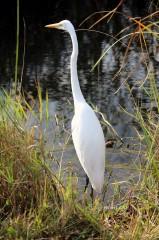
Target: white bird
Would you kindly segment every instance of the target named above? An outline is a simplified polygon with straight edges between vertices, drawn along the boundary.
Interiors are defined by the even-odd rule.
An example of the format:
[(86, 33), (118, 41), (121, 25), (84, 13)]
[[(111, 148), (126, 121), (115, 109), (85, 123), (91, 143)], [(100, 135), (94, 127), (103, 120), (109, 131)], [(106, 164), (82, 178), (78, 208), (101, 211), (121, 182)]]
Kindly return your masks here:
[(105, 160), (105, 141), (103, 131), (101, 127), (100, 123), (95, 113), (92, 109), (86, 102), (80, 88), (77, 71), (78, 44), (77, 38), (74, 27), (71, 22), (67, 20), (64, 20), (58, 23), (46, 25), (45, 27), (50, 28), (55, 28), (63, 30), (69, 33), (72, 41), (73, 49), (71, 56), (70, 64), (71, 78), (71, 84), (74, 103), (75, 114), (72, 120), (71, 129), (72, 127), (72, 136), (75, 149), (80, 162), (89, 180), (86, 184), (87, 186), (90, 180), (92, 187), (96, 192), (101, 193), (103, 186), (104, 182)]

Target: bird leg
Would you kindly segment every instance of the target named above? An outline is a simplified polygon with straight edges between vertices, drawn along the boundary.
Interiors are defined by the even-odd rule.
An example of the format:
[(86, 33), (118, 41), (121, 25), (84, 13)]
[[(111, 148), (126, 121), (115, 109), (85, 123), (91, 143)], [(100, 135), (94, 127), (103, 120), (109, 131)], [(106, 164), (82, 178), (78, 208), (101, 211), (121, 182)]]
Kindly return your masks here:
[[(92, 203), (93, 205), (94, 199), (94, 191), (91, 185), (91, 189), (90, 198), (91, 196)], [(89, 181), (89, 180), (88, 176), (86, 174), (86, 183), (84, 191), (85, 193), (88, 187)]]
[(94, 191), (91, 185), (91, 191), (90, 196), (92, 201), (92, 205), (93, 205), (94, 199)]
[(85, 187), (84, 192), (86, 192), (87, 187), (88, 189), (89, 179), (87, 175), (86, 176), (86, 183)]

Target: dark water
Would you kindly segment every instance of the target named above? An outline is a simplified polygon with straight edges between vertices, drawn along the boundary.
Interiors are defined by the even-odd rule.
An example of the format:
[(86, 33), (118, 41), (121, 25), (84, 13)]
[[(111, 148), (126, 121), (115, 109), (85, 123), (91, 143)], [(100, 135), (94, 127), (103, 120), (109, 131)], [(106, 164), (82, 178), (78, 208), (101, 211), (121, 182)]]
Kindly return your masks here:
[[(141, 47), (139, 36), (132, 41), (127, 52), (126, 50), (130, 40), (130, 37), (125, 38), (120, 42), (111, 48), (110, 47), (115, 41), (113, 37), (122, 29), (130, 24), (129, 20), (119, 15), (114, 16), (108, 24), (105, 20), (94, 29), (101, 31), (112, 36), (104, 35), (93, 31), (79, 30), (88, 27), (94, 22), (91, 20), (79, 28), (77, 27), (87, 14), (75, 4), (74, 8), (77, 10), (79, 18), (75, 18), (75, 12), (71, 9), (67, 9), (63, 14), (64, 18), (72, 19), (76, 26), (79, 45), (78, 74), (82, 91), (87, 101), (97, 107), (106, 117), (120, 137), (124, 140), (124, 145), (120, 149), (118, 140), (113, 149), (107, 150), (107, 163), (113, 171), (111, 181), (123, 185), (128, 184), (129, 180), (137, 177), (139, 174), (133, 171), (133, 166), (141, 160), (141, 156), (134, 149), (140, 150), (140, 144), (136, 141), (137, 137), (137, 133), (136, 129), (140, 130), (134, 121), (134, 119), (124, 112), (122, 108), (132, 114), (134, 113), (134, 101), (138, 103), (140, 107), (146, 110), (155, 106), (150, 106), (149, 100), (143, 90), (142, 86), (149, 90), (149, 81), (145, 80), (150, 67), (158, 84), (159, 82), (159, 60), (158, 43), (152, 36), (148, 35), (146, 37), (148, 53)], [(73, 115), (73, 103), (70, 82), (70, 72), (69, 65), (71, 50), (71, 44), (70, 37), (65, 33), (56, 30), (52, 31), (44, 29), (44, 25), (50, 22), (51, 17), (47, 17), (35, 24), (34, 19), (26, 16), (25, 21), (26, 25), (25, 34), (26, 49), (22, 84), (25, 92), (37, 98), (36, 82), (40, 82), (44, 101), (44, 113), (45, 111), (45, 92), (48, 91), (49, 95), (49, 124), (44, 121), (40, 125), (35, 117), (28, 113), (29, 119), (25, 126), (28, 128), (35, 126), (36, 137), (38, 137), (38, 130), (41, 126), (46, 136), (46, 143), (48, 150), (57, 152), (57, 157), (60, 161), (62, 168), (72, 165), (77, 175), (83, 177), (84, 173), (77, 160), (71, 139), (65, 144), (69, 135), (70, 127), (70, 122)], [(4, 31), (4, 27), (0, 29), (1, 37), (0, 61), (1, 65), (0, 70), (0, 77), (1, 85), (10, 88), (13, 82), (14, 74), (15, 48), (15, 26), (13, 27), (7, 22), (9, 32)], [(19, 76), (22, 70), (23, 38), (24, 33), (23, 24), (21, 23), (20, 43)], [(123, 5), (122, 12), (128, 15), (137, 15), (137, 10), (132, 11), (128, 6)], [(103, 51), (110, 48), (96, 69), (91, 71), (92, 68), (103, 52)], [(52, 20), (56, 21), (63, 18), (60, 7), (57, 7), (56, 13)], [(106, 140), (110, 138), (116, 138), (111, 131), (108, 131), (107, 127), (103, 125)], [(127, 34), (134, 28), (131, 28), (123, 34)], [(129, 143), (131, 149), (126, 149)], [(81, 178), (81, 184), (83, 184), (83, 178)], [(96, 10), (92, 8), (92, 13)], [(60, 121), (58, 126), (57, 119)]]

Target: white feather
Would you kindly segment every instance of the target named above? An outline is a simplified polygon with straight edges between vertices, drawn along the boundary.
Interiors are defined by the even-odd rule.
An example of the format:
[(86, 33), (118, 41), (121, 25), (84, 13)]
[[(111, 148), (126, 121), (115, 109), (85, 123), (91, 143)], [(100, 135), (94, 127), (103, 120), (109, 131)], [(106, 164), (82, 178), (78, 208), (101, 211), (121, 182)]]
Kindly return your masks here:
[(104, 181), (105, 157), (105, 144), (103, 132), (101, 126), (97, 117), (91, 107), (85, 102), (86, 103), (81, 103), (76, 106), (76, 111), (72, 121), (72, 135), (73, 141), (77, 155), (81, 164), (87, 175), (88, 176), (92, 186), (96, 191), (100, 193), (102, 190), (103, 185)]
[(73, 141), (77, 155), (81, 164), (89, 179), (93, 188), (100, 193), (102, 189), (104, 181), (105, 161), (105, 144), (104, 135), (99, 121), (91, 107), (87, 104), (84, 98), (80, 88), (77, 71), (78, 44), (77, 37), (73, 26), (71, 22), (67, 20), (64, 20), (58, 23), (48, 25), (45, 27), (52, 28), (56, 28), (64, 30), (70, 34), (73, 46), (73, 50), (71, 56), (70, 66), (71, 74), (71, 83), (72, 91), (74, 102), (75, 110), (75, 114), (72, 121), (72, 133)]

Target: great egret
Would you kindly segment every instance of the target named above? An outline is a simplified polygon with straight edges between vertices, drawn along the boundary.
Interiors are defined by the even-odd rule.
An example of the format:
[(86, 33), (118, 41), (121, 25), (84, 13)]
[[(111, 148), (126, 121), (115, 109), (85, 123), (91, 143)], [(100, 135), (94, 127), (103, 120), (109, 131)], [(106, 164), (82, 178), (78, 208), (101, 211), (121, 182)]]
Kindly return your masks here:
[[(70, 64), (71, 78), (71, 84), (74, 103), (75, 113), (72, 122), (71, 126), (72, 130), (72, 136), (75, 149), (80, 162), (93, 188), (96, 192), (101, 193), (104, 181), (105, 161), (105, 143), (103, 131), (101, 127), (100, 123), (96, 115), (90, 106), (86, 102), (80, 88), (77, 71), (78, 44), (77, 38), (74, 27), (71, 22), (67, 20), (64, 20), (58, 23), (46, 25), (45, 27), (50, 28), (55, 28), (59, 29), (64, 30), (69, 33), (72, 41), (73, 49), (71, 56)], [(88, 186), (88, 180), (86, 184)]]

